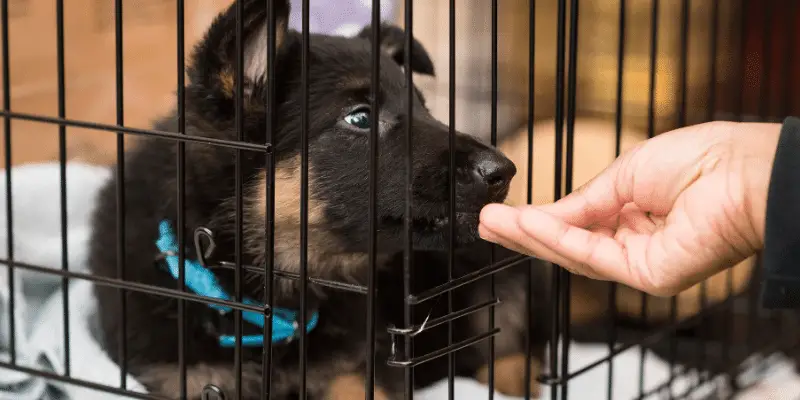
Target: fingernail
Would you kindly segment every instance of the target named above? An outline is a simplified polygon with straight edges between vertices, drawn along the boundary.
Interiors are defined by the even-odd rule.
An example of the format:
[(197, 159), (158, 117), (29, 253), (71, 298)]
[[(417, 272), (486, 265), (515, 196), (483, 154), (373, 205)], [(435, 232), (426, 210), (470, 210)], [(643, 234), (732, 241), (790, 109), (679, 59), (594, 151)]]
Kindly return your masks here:
[(487, 214), (491, 215), (493, 209), (492, 204), (490, 204), (483, 207), (479, 214), (479, 224), (482, 225), (487, 221)]
[(509, 223), (513, 225), (518, 212), (515, 208), (500, 204), (495, 204), (486, 206), (481, 213), (479, 223), (483, 225), (494, 232), (504, 232), (509, 227)]

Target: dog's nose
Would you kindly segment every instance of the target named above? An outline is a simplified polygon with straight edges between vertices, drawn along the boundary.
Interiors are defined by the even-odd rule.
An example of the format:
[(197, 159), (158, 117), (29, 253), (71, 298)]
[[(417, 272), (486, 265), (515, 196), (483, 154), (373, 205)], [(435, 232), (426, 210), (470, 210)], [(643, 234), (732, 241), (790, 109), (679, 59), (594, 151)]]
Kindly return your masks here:
[(513, 162), (496, 150), (490, 148), (480, 152), (474, 159), (474, 172), (479, 180), (487, 187), (489, 196), (492, 201), (499, 201), (499, 197), (504, 196), (511, 182), (517, 171)]

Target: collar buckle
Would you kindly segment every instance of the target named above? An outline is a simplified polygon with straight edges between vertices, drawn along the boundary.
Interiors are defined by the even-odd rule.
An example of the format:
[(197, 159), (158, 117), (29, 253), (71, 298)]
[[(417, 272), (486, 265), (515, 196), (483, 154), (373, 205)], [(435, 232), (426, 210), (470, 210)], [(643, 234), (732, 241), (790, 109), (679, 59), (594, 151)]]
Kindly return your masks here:
[[(207, 261), (211, 256), (216, 247), (213, 233), (205, 227), (199, 227), (194, 232), (194, 239), (197, 261), (186, 258), (184, 266), (184, 277), (187, 289), (201, 296), (225, 300), (231, 300), (231, 296), (227, 294), (207, 265)], [(263, 313), (251, 311), (242, 311), (242, 322), (247, 322), (249, 327), (263, 328), (267, 318), (272, 312), (272, 343), (291, 343), (299, 334), (299, 329), (304, 329), (308, 332), (314, 329), (318, 322), (319, 315), (317, 311), (313, 312), (306, 327), (301, 327), (297, 318), (297, 312), (289, 309), (281, 309), (257, 303), (249, 299), (245, 299), (245, 304), (263, 306)], [(173, 279), (178, 279), (179, 271), (176, 239), (168, 221), (164, 220), (159, 226), (159, 237), (155, 243), (160, 252), (156, 256), (156, 261), (160, 264), (164, 264)], [(213, 304), (208, 304), (209, 308), (217, 312), (220, 330), (214, 329), (222, 347), (229, 347), (235, 344), (236, 338), (231, 335), (224, 334), (231, 325), (228, 317), (233, 310), (229, 307)], [(249, 334), (242, 332), (242, 345), (250, 346), (263, 346), (263, 330), (258, 334)]]

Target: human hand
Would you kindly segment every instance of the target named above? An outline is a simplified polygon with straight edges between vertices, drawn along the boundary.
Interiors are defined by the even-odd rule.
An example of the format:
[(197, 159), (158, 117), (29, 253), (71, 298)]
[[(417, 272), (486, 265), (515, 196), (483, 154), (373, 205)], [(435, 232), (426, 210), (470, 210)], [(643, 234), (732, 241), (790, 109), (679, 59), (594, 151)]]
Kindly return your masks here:
[(599, 175), (563, 199), (549, 205), (512, 207), (498, 204), (487, 205), (481, 212), (479, 232), (484, 239), (521, 253), (535, 256), (556, 263), (573, 272), (595, 279), (612, 280), (651, 294), (661, 296), (673, 295), (747, 258), (763, 247), (764, 227), (768, 186), (781, 124), (713, 122), (683, 128), (663, 134), (643, 142), (621, 156)]

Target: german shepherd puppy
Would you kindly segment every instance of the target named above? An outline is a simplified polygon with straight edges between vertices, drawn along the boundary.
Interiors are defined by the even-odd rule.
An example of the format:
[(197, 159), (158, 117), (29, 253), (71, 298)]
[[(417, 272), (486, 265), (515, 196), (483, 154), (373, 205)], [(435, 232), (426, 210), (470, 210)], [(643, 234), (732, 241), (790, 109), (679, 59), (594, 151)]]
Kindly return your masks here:
[[(403, 369), (386, 365), (393, 351), (403, 355), (403, 337), (394, 347), (386, 330), (388, 326), (404, 327), (403, 267), (405, 191), (406, 118), (405, 57), (410, 57), (413, 72), (432, 75), (435, 69), (425, 49), (415, 41), (409, 54), (404, 51), (404, 32), (398, 27), (381, 25), (379, 109), (370, 109), (371, 61), (371, 26), (354, 38), (312, 35), (310, 43), (309, 99), (308, 276), (366, 285), (369, 271), (368, 187), (370, 119), (379, 118), (378, 257), (376, 343), (376, 399), (398, 399), (404, 389)], [(274, 63), (277, 127), (271, 149), (276, 161), (274, 254), (265, 249), (266, 153), (242, 151), (243, 212), (242, 264), (256, 266), (273, 256), (276, 269), (296, 273), (300, 270), (301, 35), (287, 28), (290, 9), (287, 0), (275, 0), (277, 57), (267, 61), (267, 7), (264, 0), (243, 0), (243, 132), (246, 142), (265, 144), (266, 118), (267, 63)], [(455, 246), (468, 252), (457, 258), (454, 276), (488, 265), (488, 247), (477, 236), (478, 213), (486, 203), (504, 201), (516, 166), (498, 151), (463, 133), (456, 134), (456, 221), (448, 221), (449, 128), (431, 117), (418, 90), (413, 100), (413, 199), (414, 291), (447, 282), (448, 223), (455, 223)], [(118, 261), (125, 261), (125, 281), (173, 289), (179, 284), (164, 266), (163, 257), (156, 245), (162, 220), (177, 226), (177, 143), (146, 137), (127, 152), (124, 167), (124, 238), (117, 238), (117, 189), (121, 183), (112, 178), (101, 192), (93, 223), (89, 265), (96, 276), (117, 277)], [(98, 285), (100, 340), (114, 362), (123, 363), (119, 348), (126, 346), (125, 368), (154, 394), (172, 398), (180, 396), (178, 329), (178, 301), (166, 296)], [(365, 396), (367, 296), (309, 284), (308, 311), (318, 313), (318, 324), (308, 332), (307, 387), (311, 399), (357, 399)], [(190, 239), (195, 228), (207, 227), (215, 234), (216, 250), (206, 263), (226, 293), (234, 293), (234, 271), (212, 266), (235, 259), (235, 150), (191, 141), (185, 148), (185, 237)], [(186, 91), (186, 135), (235, 141), (236, 66), (236, 3), (218, 16), (192, 54)], [(240, 386), (235, 375), (234, 348), (221, 346), (219, 336), (234, 334), (233, 319), (198, 301), (186, 300), (184, 353), (188, 398), (199, 399), (204, 386), (214, 384), (230, 398), (239, 391), (244, 399), (262, 398), (262, 347), (243, 346)], [(497, 326), (505, 331), (495, 341), (497, 389), (510, 394), (524, 393), (524, 340), (541, 341), (524, 337), (525, 284), (514, 268), (498, 275), (498, 294), (512, 303), (498, 310)], [(300, 399), (299, 348), (296, 340), (273, 344), (271, 399)], [(481, 343), (462, 349), (456, 356), (456, 374), (487, 378), (488, 346)], [(489, 331), (485, 310), (453, 321), (453, 343)], [(447, 346), (447, 323), (414, 336), (414, 355), (419, 357)], [(452, 292), (454, 312), (490, 298), (486, 282), (478, 281)], [(276, 278), (273, 306), (300, 310), (299, 282)], [(420, 388), (448, 375), (447, 357), (439, 357), (415, 368), (415, 385)], [(242, 271), (243, 296), (264, 302), (261, 274)], [(446, 302), (434, 299), (416, 308), (414, 323), (446, 314)], [(172, 116), (155, 123), (159, 130), (178, 131), (178, 119)], [(244, 334), (261, 332), (244, 323)], [(189, 247), (185, 256), (191, 260), (196, 252)]]

